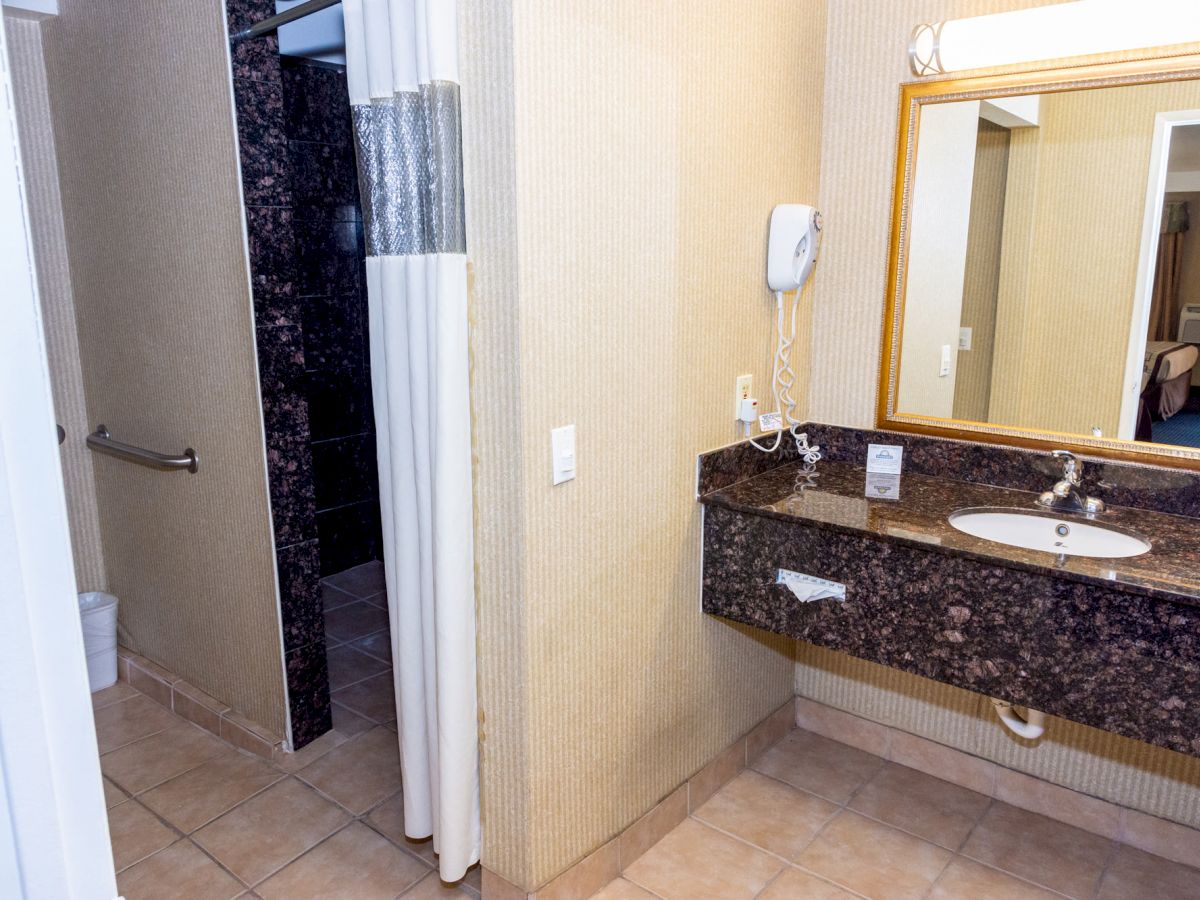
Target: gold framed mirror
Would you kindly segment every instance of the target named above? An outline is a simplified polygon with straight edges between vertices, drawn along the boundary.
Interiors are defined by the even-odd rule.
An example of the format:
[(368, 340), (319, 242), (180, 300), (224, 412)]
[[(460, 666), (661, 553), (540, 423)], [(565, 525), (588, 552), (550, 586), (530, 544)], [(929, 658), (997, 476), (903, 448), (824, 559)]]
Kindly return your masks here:
[(882, 429), (1037, 448), (1064, 447), (1094, 455), (1200, 469), (1200, 60), (1198, 55), (903, 84), (876, 423)]

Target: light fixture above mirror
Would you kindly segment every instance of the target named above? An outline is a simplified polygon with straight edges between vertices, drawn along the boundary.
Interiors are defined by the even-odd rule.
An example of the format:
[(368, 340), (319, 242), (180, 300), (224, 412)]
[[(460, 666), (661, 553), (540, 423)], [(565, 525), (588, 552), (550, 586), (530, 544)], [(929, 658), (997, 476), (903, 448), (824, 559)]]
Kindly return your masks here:
[(877, 419), (879, 428), (1038, 447), (1070, 447), (1092, 454), (1200, 466), (1200, 54), (1175, 58), (903, 84), (889, 279)]
[(938, 75), (962, 70), (990, 68), (1147, 48), (1167, 47), (1200, 41), (1200, 4), (1194, 0), (1140, 0), (1135, 5), (1128, 0), (1076, 0), (1003, 13), (917, 25), (912, 33), (908, 49), (909, 62), (914, 76)]

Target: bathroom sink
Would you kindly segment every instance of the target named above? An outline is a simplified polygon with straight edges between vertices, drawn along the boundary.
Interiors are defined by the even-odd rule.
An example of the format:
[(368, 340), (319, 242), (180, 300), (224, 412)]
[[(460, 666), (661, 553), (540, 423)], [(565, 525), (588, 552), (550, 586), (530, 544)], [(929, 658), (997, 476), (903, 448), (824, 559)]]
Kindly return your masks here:
[(1138, 535), (1113, 527), (1047, 513), (1003, 508), (965, 508), (951, 513), (947, 520), (956, 529), (973, 536), (1013, 546), (1071, 556), (1102, 558), (1117, 558), (1137, 556), (1151, 550), (1151, 543)]

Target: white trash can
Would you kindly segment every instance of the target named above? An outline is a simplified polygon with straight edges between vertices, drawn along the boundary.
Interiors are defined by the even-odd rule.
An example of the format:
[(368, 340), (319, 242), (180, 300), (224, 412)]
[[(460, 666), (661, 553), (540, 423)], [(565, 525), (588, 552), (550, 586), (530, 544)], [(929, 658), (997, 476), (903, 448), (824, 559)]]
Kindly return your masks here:
[(83, 637), (90, 688), (93, 693), (113, 685), (117, 679), (117, 596), (102, 592), (83, 592), (78, 595)]

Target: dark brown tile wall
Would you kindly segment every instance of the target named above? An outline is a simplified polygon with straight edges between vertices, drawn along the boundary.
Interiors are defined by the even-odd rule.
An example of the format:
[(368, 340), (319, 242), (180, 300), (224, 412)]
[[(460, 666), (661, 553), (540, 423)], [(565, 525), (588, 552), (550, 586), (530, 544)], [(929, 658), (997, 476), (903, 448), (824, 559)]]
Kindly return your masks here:
[[(293, 744), (300, 748), (332, 728), (320, 583), (320, 561), (302, 309), (298, 287), (295, 194), (293, 190), (282, 73), (276, 38), (272, 35), (238, 44), (233, 50), (233, 83), (252, 280), (269, 483), (278, 571)], [(275, 13), (274, 0), (227, 0), (227, 17), (231, 33)]]

